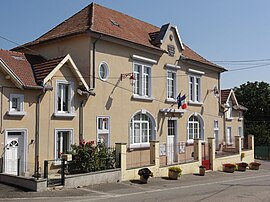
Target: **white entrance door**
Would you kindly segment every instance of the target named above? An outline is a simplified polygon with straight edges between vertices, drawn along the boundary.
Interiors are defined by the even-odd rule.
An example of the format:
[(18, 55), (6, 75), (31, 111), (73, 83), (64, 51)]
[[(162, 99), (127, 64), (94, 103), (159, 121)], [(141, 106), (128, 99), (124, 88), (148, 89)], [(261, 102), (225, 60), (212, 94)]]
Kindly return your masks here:
[[(18, 167), (20, 168), (20, 173), (25, 172), (25, 161), (24, 142), (24, 132), (14, 132), (8, 131), (7, 134), (7, 138), (5, 152), (5, 173), (17, 175), (18, 171)], [(18, 161), (19, 163), (20, 162), (19, 166), (18, 165)]]
[(176, 150), (177, 143), (176, 138), (177, 137), (176, 130), (176, 120), (168, 120), (168, 128), (167, 145), (167, 163), (168, 165), (173, 163), (175, 161), (177, 153)]

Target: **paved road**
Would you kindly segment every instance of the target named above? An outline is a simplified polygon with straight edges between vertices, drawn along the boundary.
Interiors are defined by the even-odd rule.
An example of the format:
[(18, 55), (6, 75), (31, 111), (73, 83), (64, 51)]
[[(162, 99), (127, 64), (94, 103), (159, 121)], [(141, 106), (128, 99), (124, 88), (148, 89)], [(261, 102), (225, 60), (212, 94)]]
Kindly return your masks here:
[(179, 201), (208, 201), (231, 201), (242, 201), (246, 202), (259, 201), (270, 201), (270, 162), (263, 162), (260, 170), (256, 171), (248, 170), (245, 172), (226, 173), (222, 172), (210, 172), (206, 173), (206, 176), (188, 175), (181, 176), (179, 180), (175, 181), (169, 180), (165, 178), (154, 178), (150, 179), (148, 184), (139, 184), (135, 182), (137, 181), (98, 185), (73, 189), (52, 190), (40, 193), (22, 191), (8, 186), (8, 191), (4, 190), (5, 185), (0, 185), (0, 201), (25, 201), (30, 202), (35, 201), (56, 201), (60, 202), (65, 201), (108, 201), (112, 202), (125, 201), (172, 201), (170, 202)]

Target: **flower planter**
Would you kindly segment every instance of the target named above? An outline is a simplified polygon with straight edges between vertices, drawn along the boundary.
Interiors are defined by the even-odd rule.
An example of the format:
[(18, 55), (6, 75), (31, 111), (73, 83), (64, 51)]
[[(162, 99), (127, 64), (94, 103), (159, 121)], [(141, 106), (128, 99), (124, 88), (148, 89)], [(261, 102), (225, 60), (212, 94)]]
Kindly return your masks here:
[(143, 168), (138, 171), (138, 175), (140, 176), (140, 181), (142, 184), (146, 184), (148, 180), (148, 179), (150, 176), (153, 177), (153, 173), (147, 168)]
[(200, 176), (204, 176), (205, 174), (206, 168), (204, 166), (200, 166), (199, 169), (199, 174)]
[(246, 168), (248, 164), (246, 163), (238, 163), (237, 166), (237, 171), (240, 171), (245, 172), (246, 170)]
[(234, 173), (235, 169), (236, 166), (233, 164), (223, 164), (223, 171), (226, 172), (230, 173)]
[(261, 164), (257, 162), (251, 162), (249, 165), (249, 169), (254, 170), (259, 170), (259, 168)]
[(179, 174), (180, 172), (173, 171), (169, 171), (169, 178), (173, 180), (177, 180), (179, 176)]

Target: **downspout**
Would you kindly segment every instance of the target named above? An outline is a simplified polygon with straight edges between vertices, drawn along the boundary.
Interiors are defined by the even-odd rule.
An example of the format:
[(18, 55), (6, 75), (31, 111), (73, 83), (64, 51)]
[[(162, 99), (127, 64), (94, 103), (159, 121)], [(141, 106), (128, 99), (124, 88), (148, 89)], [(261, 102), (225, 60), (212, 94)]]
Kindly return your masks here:
[(93, 67), (92, 72), (93, 70), (92, 74), (93, 72), (92, 77), (93, 82), (92, 85), (92, 89), (96, 88), (95, 87), (95, 65), (96, 67), (95, 63), (95, 59), (96, 45), (97, 41), (100, 40), (100, 39), (102, 35), (101, 33), (99, 37), (99, 38), (94, 41), (93, 44), (93, 50), (92, 61)]
[(42, 93), (39, 94), (37, 98), (36, 109), (36, 125), (35, 130), (36, 128), (35, 135), (35, 173), (34, 175), (38, 180), (40, 176), (39, 171), (39, 145), (40, 127), (40, 104), (41, 98), (48, 90), (52, 91), (54, 89), (50, 86), (47, 86), (42, 88)]
[(83, 111), (86, 102), (88, 99), (90, 95), (95, 96), (95, 93), (92, 92), (82, 91), (82, 95), (84, 95), (87, 97), (83, 99), (80, 104), (79, 111), (79, 142), (82, 142), (84, 139), (84, 109)]

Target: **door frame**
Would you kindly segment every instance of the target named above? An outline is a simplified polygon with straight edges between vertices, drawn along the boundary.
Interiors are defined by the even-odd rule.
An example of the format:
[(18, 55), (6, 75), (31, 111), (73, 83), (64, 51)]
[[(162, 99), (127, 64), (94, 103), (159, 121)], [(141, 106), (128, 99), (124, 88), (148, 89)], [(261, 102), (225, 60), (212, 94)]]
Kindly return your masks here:
[(174, 154), (173, 155), (172, 162), (169, 162), (168, 159), (168, 151), (166, 153), (167, 160), (167, 164), (169, 163), (173, 164), (171, 163), (178, 161), (178, 155), (179, 151), (178, 142), (178, 122), (176, 117), (172, 117), (167, 119), (167, 132), (166, 143), (167, 147), (166, 150), (168, 150), (168, 122), (170, 120), (175, 121), (175, 133), (174, 137), (173, 150)]
[(21, 132), (23, 136), (24, 156), (23, 154), (25, 163), (20, 173), (25, 174), (27, 170), (28, 166), (27, 164), (28, 160), (28, 153), (27, 149), (28, 149), (27, 145), (28, 139), (28, 129), (24, 128), (9, 128), (4, 130), (4, 152), (3, 171), (5, 174), (6, 170), (6, 166), (7, 162), (6, 161), (7, 159), (6, 155), (6, 151), (8, 139), (8, 133), (11, 132)]

